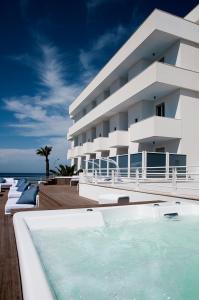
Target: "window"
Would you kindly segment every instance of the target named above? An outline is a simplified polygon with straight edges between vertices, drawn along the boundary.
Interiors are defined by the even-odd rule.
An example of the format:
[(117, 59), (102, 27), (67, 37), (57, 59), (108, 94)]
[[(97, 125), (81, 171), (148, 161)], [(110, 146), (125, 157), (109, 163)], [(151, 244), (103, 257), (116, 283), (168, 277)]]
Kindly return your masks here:
[(87, 111), (86, 108), (84, 108), (82, 113), (84, 117), (85, 114), (86, 116)]
[(156, 116), (165, 117), (165, 103), (162, 103), (158, 105), (156, 107)]
[(110, 95), (110, 89), (108, 89), (104, 91), (104, 99), (108, 98)]
[(92, 103), (92, 109), (96, 107), (96, 100), (93, 100)]
[(159, 59), (159, 63), (160, 62), (164, 63), (165, 62), (165, 58), (163, 57)]
[(165, 147), (158, 147), (157, 149), (156, 147), (156, 152), (163, 152), (164, 154), (165, 150)]
[(123, 75), (120, 79), (120, 87), (121, 87), (127, 83), (128, 81), (128, 74)]

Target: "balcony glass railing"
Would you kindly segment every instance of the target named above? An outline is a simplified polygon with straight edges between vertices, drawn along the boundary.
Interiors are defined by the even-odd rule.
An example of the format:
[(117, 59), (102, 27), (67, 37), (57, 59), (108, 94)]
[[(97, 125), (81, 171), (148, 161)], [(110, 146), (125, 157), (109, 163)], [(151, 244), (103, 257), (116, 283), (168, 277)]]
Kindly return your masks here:
[[(88, 165), (88, 172), (95, 172), (95, 169), (100, 175), (107, 176), (111, 176), (113, 170), (117, 171), (118, 175), (122, 177), (128, 177), (126, 176), (135, 177), (136, 175), (137, 170), (140, 177), (144, 174), (145, 178), (165, 178), (166, 175), (170, 174), (168, 178), (172, 177), (173, 168), (178, 168), (178, 173), (184, 176), (186, 169), (186, 155), (181, 154), (169, 153), (145, 152), (140, 152), (132, 154), (128, 155), (129, 154), (119, 155), (115, 156), (106, 158), (89, 160)], [(168, 159), (165, 157), (168, 156)]]

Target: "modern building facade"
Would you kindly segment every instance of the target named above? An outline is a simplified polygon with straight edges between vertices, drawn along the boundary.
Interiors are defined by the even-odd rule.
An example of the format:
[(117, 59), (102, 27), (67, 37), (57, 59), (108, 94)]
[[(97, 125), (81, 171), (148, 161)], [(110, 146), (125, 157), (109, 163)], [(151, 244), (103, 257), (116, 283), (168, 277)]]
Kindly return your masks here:
[(70, 116), (73, 120), (73, 125), (69, 128), (68, 137), (71, 146), (68, 152), (68, 159), (79, 168), (93, 168), (97, 167), (108, 168), (107, 162), (100, 157), (109, 157), (116, 162), (121, 168), (148, 167), (158, 166), (163, 167), (192, 165), (199, 166), (199, 4), (184, 19), (156, 9), (151, 14), (74, 101), (70, 106), (69, 111)]

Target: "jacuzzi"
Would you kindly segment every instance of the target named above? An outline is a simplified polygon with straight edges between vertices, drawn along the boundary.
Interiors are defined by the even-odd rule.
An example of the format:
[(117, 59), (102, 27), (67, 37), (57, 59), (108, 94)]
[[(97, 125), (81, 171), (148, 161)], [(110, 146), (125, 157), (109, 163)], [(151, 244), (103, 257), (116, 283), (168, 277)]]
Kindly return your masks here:
[(199, 274), (199, 241), (197, 235), (199, 220), (199, 204), (185, 204), (178, 202), (169, 204), (168, 203), (97, 208), (49, 211), (21, 212), (14, 215), (13, 220), (17, 246), (24, 300), (46, 300), (57, 299), (61, 300), (94, 299), (121, 299), (152, 300), (175, 299), (199, 299), (199, 288), (196, 281)]

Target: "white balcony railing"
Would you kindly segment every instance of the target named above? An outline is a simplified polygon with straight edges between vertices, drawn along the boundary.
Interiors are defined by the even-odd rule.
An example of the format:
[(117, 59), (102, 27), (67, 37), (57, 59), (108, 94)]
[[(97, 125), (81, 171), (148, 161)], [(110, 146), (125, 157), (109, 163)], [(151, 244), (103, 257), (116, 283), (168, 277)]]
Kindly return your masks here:
[(93, 145), (93, 142), (87, 142), (83, 144), (83, 152), (86, 156), (86, 154), (90, 154), (94, 152), (93, 147), (94, 143)]
[(109, 147), (111, 148), (128, 147), (129, 145), (129, 135), (128, 131), (127, 131), (118, 130), (114, 131), (110, 133), (109, 134)]
[(74, 148), (72, 149), (68, 149), (67, 155), (67, 159), (73, 159), (74, 157)]
[(80, 157), (84, 155), (83, 150), (83, 146), (77, 146), (75, 147), (74, 148), (74, 157)]
[(135, 142), (143, 142), (160, 141), (164, 141), (172, 139), (180, 139), (181, 137), (181, 120), (172, 118), (161, 117), (157, 116), (153, 116), (137, 123), (132, 124), (130, 127), (130, 141)]
[(95, 139), (94, 138), (94, 143), (93, 148), (94, 152), (96, 152), (105, 151), (109, 149), (109, 144), (108, 142), (109, 138), (107, 137), (99, 137)]

